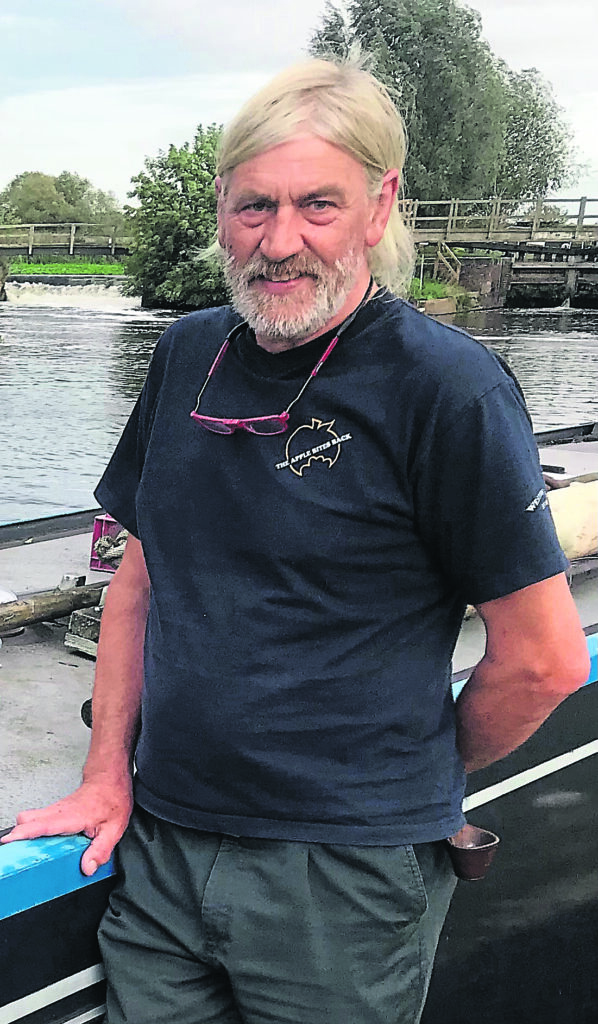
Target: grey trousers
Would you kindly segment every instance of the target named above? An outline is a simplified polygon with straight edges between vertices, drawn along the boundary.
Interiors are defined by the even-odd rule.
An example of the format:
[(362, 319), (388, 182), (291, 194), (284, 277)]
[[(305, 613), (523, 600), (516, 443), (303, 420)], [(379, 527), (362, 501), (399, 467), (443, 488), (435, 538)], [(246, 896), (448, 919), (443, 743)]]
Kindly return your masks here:
[(118, 850), (119, 878), (100, 928), (99, 938), (107, 976), (107, 1024), (412, 1024), (420, 1020), (438, 939), (456, 882), (443, 842), (407, 847), (363, 847), (252, 839), (219, 835), (173, 826), (137, 808)]

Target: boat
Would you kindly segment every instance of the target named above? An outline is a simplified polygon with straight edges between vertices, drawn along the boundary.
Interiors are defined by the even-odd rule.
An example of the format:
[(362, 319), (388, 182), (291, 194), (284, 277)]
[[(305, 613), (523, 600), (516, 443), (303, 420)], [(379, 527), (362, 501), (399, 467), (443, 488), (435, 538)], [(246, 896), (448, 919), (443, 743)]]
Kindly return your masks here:
[[(596, 802), (598, 798), (598, 736), (598, 556), (584, 548), (571, 562), (571, 586), (586, 632), (591, 668), (587, 683), (560, 706), (534, 736), (511, 755), (470, 777), (464, 807), (469, 822), (501, 837), (494, 860), (483, 881), (459, 881), (440, 942), (422, 1024), (594, 1024), (598, 1016), (598, 895)], [(78, 868), (87, 840), (81, 836), (60, 836), (0, 847), (0, 1024), (83, 1024), (103, 1018), (104, 984), (95, 932), (114, 880), (112, 862), (88, 880)], [(8, 768), (0, 779), (0, 826), (8, 827), (16, 808), (32, 804), (23, 797), (28, 786), (35, 785), (35, 803), (45, 803), (76, 785), (89, 734), (79, 713), (92, 688), (93, 660), (64, 647), (68, 621), (38, 623), (5, 641), (1, 652), (5, 722), (18, 693), (24, 700), (10, 720), (26, 748), (19, 776)], [(109, 581), (109, 573), (89, 569), (93, 524), (101, 509), (0, 528), (0, 584), (19, 594), (53, 588), (65, 573), (77, 581), (83, 574), (95, 584)], [(548, 499), (598, 482), (598, 423), (537, 435), (544, 473), (554, 480)], [(454, 661), (453, 691), (456, 696), (485, 649), (483, 625), (475, 615), (464, 622)], [(59, 771), (44, 782), (31, 775), (33, 762), (60, 757), (65, 756)]]

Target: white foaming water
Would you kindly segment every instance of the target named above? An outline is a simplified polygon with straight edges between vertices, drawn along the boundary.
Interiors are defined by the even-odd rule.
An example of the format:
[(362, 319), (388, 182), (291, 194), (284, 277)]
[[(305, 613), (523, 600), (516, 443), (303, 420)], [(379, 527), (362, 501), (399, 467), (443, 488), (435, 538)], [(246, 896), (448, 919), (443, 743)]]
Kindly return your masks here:
[(41, 283), (7, 282), (6, 287), (8, 302), (20, 306), (27, 306), (114, 311), (125, 312), (142, 308), (140, 296), (127, 296), (122, 294), (120, 282), (114, 281), (102, 282), (96, 284), (74, 285), (58, 285)]

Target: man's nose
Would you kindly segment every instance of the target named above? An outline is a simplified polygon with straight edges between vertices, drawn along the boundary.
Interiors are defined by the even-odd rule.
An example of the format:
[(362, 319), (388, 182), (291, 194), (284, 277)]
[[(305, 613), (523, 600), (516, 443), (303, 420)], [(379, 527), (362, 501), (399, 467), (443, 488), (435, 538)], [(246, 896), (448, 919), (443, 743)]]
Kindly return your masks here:
[(279, 207), (267, 221), (260, 246), (261, 252), (269, 259), (273, 261), (281, 261), (296, 254), (304, 248), (304, 243), (302, 235), (302, 219), (299, 212), (290, 207)]

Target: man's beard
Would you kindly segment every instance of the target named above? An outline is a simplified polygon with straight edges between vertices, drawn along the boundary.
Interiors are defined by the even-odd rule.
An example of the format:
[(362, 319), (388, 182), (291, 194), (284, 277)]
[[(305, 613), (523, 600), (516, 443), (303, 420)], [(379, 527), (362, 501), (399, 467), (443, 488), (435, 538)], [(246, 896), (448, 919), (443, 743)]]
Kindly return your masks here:
[[(242, 265), (229, 253), (224, 262), (224, 273), (231, 292), (234, 306), (255, 332), (275, 340), (300, 341), (322, 329), (340, 310), (354, 285), (362, 265), (361, 259), (350, 249), (346, 255), (336, 261), (332, 267), (327, 267), (317, 258), (308, 254), (293, 256), (279, 262), (272, 262), (257, 253)], [(267, 294), (252, 283), (260, 276), (275, 281), (289, 280), (299, 274), (312, 278), (315, 286), (313, 298), (305, 296), (300, 300), (294, 293), (287, 296)]]

